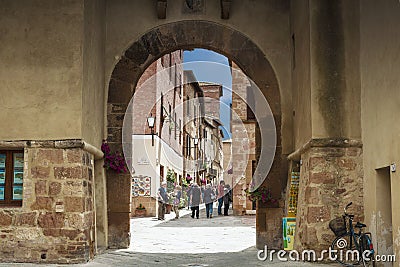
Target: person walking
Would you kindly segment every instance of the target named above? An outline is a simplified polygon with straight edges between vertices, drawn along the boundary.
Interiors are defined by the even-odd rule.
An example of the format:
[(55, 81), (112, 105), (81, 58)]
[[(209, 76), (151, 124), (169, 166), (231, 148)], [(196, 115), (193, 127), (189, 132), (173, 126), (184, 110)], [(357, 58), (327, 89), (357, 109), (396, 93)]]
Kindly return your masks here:
[(158, 220), (164, 220), (165, 218), (166, 204), (167, 204), (169, 200), (167, 192), (167, 182), (163, 181), (161, 184), (161, 187), (159, 188), (157, 193), (158, 197)]
[(191, 193), (193, 186), (193, 182), (191, 182), (188, 187), (186, 192), (187, 194), (187, 202), (188, 206), (187, 209), (189, 210), (191, 206), (190, 197), (191, 199)]
[(230, 204), (231, 201), (232, 203), (232, 196), (231, 189), (229, 184), (226, 184), (224, 190), (224, 195), (223, 199), (224, 207), (224, 216), (228, 216), (228, 212)]
[(193, 219), (195, 215), (198, 220), (199, 218), (199, 206), (202, 201), (201, 192), (200, 187), (196, 184), (198, 183), (194, 183), (192, 188), (191, 190), (191, 194), (190, 198), (192, 214), (191, 216)]
[(215, 199), (215, 194), (210, 184), (207, 184), (204, 191), (204, 202), (206, 206), (206, 214), (207, 218), (212, 218), (213, 208), (213, 203)]
[(222, 209), (223, 203), (224, 191), (225, 183), (222, 179), (219, 184), (217, 189), (218, 203), (218, 215), (222, 215)]
[(174, 200), (173, 204), (174, 204), (173, 208), (174, 208), (175, 215), (175, 219), (178, 219), (179, 217), (179, 207), (182, 194), (182, 189), (180, 185), (176, 185), (174, 192), (175, 199)]

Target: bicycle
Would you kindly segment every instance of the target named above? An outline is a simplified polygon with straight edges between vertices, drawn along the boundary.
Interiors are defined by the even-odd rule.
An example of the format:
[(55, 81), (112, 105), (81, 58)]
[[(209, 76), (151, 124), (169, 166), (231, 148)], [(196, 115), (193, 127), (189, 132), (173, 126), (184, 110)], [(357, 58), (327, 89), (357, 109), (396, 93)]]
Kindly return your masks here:
[[(365, 224), (358, 222), (353, 226), (354, 214), (347, 214), (347, 209), (352, 205), (351, 201), (344, 209), (344, 214), (342, 217), (336, 218), (330, 221), (329, 226), (336, 236), (331, 245), (331, 257), (344, 266), (356, 266), (361, 264), (364, 266), (375, 266), (375, 262), (374, 259), (375, 253), (370, 232), (363, 232), (363, 230), (366, 226)], [(358, 233), (356, 233), (354, 228), (358, 229)]]

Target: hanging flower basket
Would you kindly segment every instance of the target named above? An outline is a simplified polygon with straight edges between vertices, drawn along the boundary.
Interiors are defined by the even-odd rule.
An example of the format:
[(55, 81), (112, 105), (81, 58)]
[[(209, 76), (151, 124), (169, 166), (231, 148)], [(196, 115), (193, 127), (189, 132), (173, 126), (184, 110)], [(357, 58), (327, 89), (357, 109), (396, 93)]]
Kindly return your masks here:
[(249, 188), (245, 190), (247, 196), (250, 201), (259, 201), (265, 204), (269, 203), (272, 204), (277, 204), (278, 202), (276, 199), (272, 198), (271, 190), (268, 188), (264, 187), (260, 187), (253, 191), (251, 193)]
[(115, 171), (118, 173), (124, 173), (128, 172), (123, 155), (118, 151), (114, 152), (111, 152), (109, 145), (106, 140), (103, 140), (103, 142), (101, 148), (104, 154), (104, 166), (102, 166), (108, 170), (110, 169)]

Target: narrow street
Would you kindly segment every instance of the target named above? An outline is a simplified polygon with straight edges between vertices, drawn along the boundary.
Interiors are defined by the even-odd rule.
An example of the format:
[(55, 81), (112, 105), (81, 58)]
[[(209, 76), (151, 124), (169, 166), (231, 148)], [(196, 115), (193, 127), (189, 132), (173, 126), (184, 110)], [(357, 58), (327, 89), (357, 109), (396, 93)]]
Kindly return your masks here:
[(200, 211), (200, 219), (194, 219), (190, 217), (190, 211), (186, 209), (181, 210), (181, 218), (174, 219), (175, 213), (166, 214), (165, 221), (160, 221), (155, 218), (135, 218), (131, 220), (132, 234), (132, 240), (130, 249), (110, 250), (98, 256), (92, 261), (86, 264), (60, 265), (44, 264), (0, 264), (1, 267), (10, 266), (74, 266), (78, 267), (135, 266), (147, 267), (158, 266), (190, 266), (194, 267), (213, 266), (288, 266), (308, 266), (312, 267), (327, 266), (340, 266), (336, 264), (322, 264), (303, 262), (283, 262), (276, 259), (261, 261), (257, 258), (257, 250), (254, 246), (255, 242), (255, 216), (232, 216), (230, 211), (230, 216), (218, 216), (216, 207), (214, 210), (214, 217), (207, 220), (203, 204)]
[(132, 235), (131, 248), (126, 251), (139, 252), (186, 254), (232, 252), (238, 252), (253, 246), (256, 243), (255, 216), (235, 217), (237, 216), (218, 216), (216, 207), (213, 211), (214, 217), (210, 219), (206, 218), (204, 207), (200, 211), (200, 219), (190, 218), (191, 212), (185, 208), (180, 211), (181, 218), (175, 220), (175, 213), (166, 214), (166, 220), (163, 222), (150, 218), (145, 218), (133, 219), (131, 222)]

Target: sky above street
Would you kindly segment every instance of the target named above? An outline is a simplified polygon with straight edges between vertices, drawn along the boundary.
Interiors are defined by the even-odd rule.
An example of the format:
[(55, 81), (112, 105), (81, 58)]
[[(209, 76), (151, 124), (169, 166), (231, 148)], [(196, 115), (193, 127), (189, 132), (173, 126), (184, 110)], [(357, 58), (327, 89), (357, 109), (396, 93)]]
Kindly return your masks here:
[[(191, 51), (184, 51), (184, 70), (192, 70), (199, 82), (210, 82), (224, 85), (223, 86), (223, 96), (219, 99), (221, 100), (220, 109), (220, 119), (223, 124), (224, 139), (229, 139), (230, 135), (229, 131), (230, 127), (230, 107), (232, 96), (231, 92), (232, 78), (229, 66), (228, 59), (224, 56), (210, 50), (202, 49), (195, 49)], [(205, 63), (207, 62), (213, 62), (217, 64)]]

